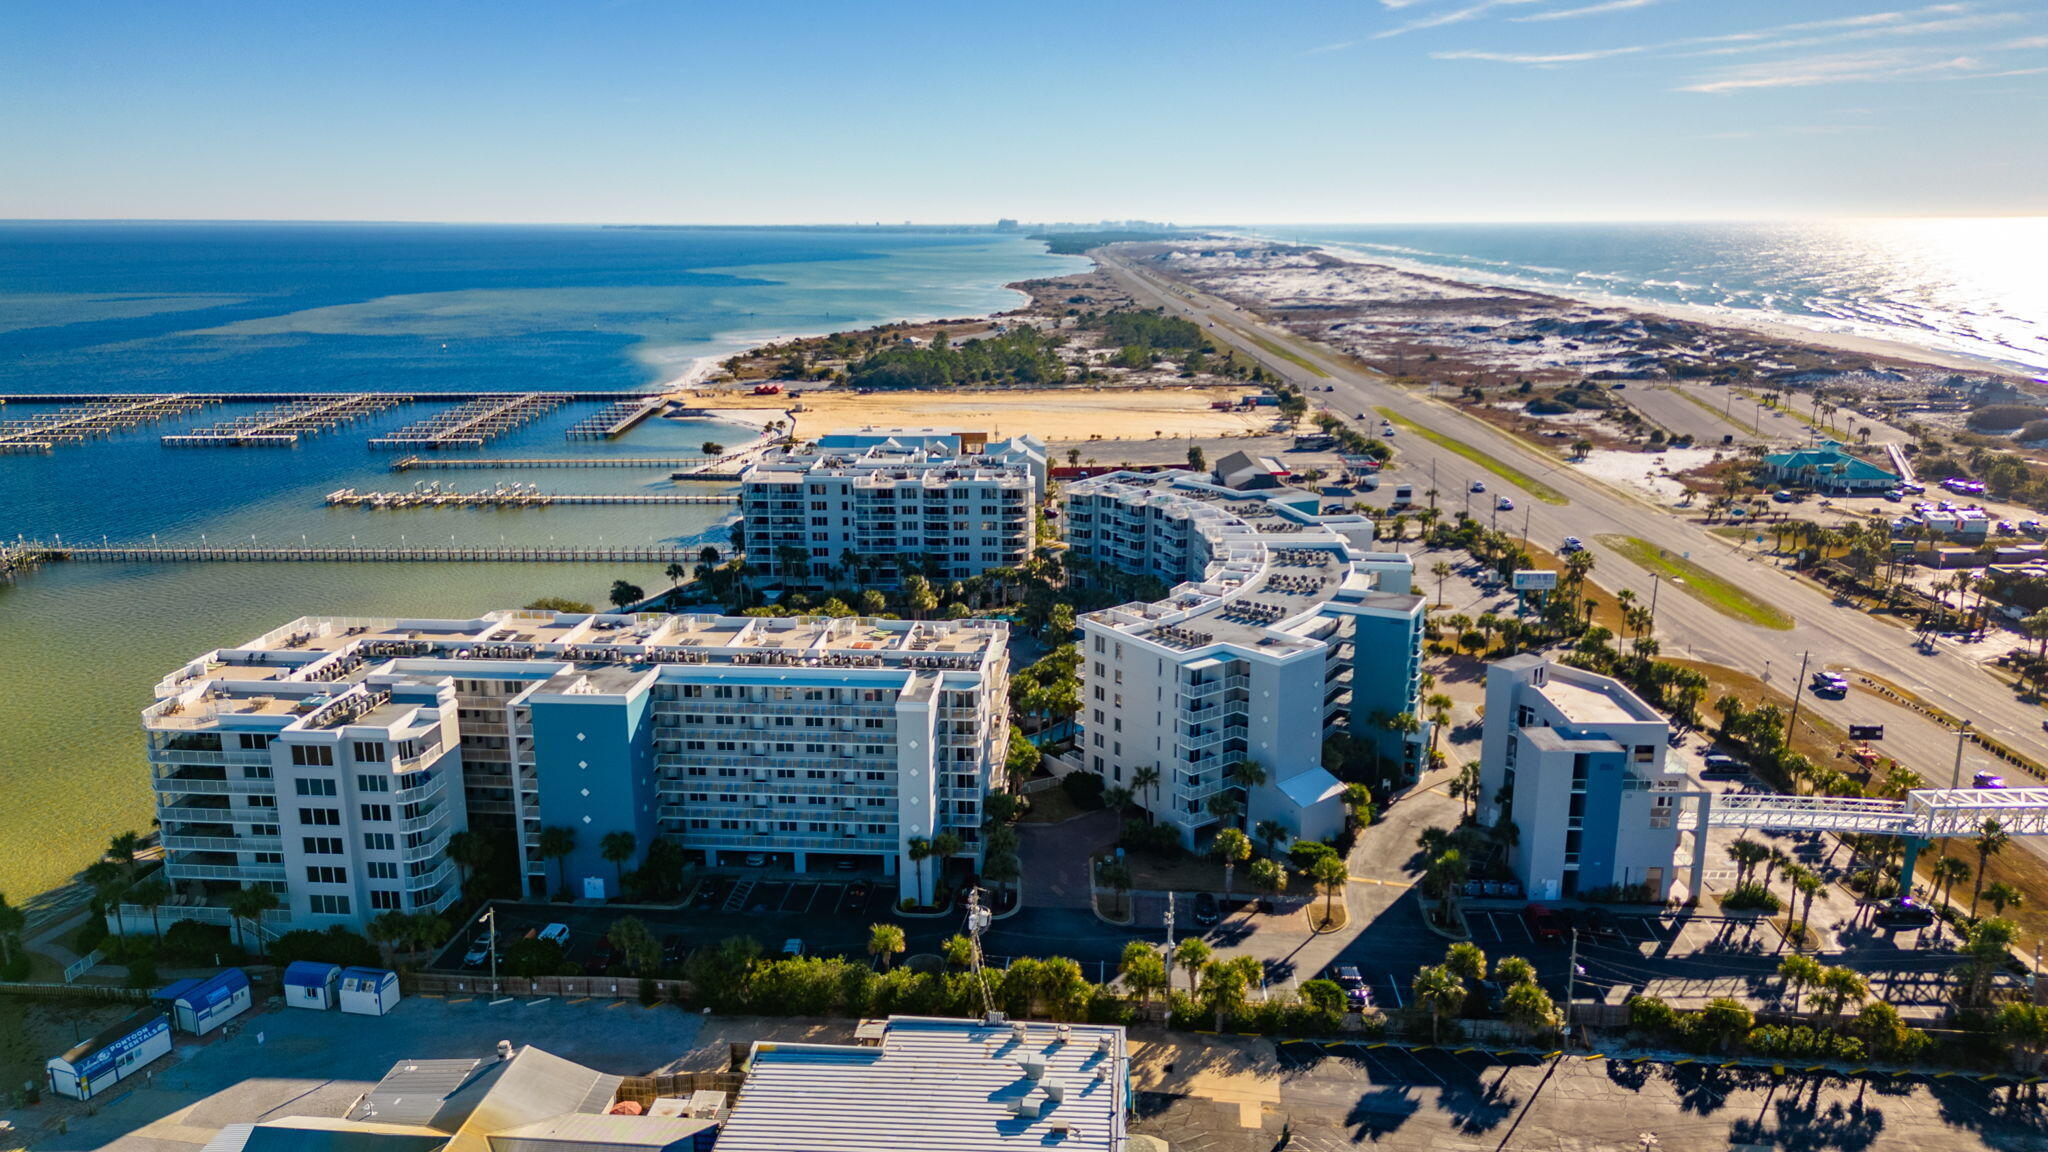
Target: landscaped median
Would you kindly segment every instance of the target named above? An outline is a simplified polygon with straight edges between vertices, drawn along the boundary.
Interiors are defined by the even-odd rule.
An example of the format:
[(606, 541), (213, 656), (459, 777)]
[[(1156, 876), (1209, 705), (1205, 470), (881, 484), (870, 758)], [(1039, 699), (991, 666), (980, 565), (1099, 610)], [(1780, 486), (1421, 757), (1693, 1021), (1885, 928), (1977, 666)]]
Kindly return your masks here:
[(1571, 502), (1563, 493), (1479, 449), (1421, 425), (1395, 413), (1392, 409), (1382, 406), (1375, 409), (1381, 416), (1439, 446), (1445, 448), (1517, 486), (1534, 498), (1553, 505), (1567, 505)]
[(1776, 630), (1790, 630), (1796, 622), (1789, 614), (1682, 556), (1665, 550), (1637, 537), (1615, 534), (1602, 534), (1597, 540), (1633, 563), (1674, 582), (1685, 592), (1725, 615), (1749, 623)]

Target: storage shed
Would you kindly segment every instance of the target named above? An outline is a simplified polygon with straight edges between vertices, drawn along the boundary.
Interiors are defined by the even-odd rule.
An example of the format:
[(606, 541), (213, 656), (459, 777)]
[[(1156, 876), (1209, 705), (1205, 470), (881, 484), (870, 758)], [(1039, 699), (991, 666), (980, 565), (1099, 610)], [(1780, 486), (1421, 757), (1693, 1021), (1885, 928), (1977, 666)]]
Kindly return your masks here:
[(169, 1019), (164, 1012), (153, 1008), (143, 1010), (47, 1062), (46, 1071), (52, 1092), (75, 1099), (86, 1100), (172, 1051), (172, 1040)]
[(339, 1008), (346, 1013), (381, 1016), (390, 1010), (401, 998), (398, 978), (395, 972), (365, 967), (350, 967), (342, 971), (339, 988)]
[(245, 972), (238, 968), (230, 968), (210, 978), (180, 980), (158, 991), (154, 998), (169, 1005), (175, 1028), (195, 1034), (204, 1034), (247, 1010), (252, 1004), (251, 986)]
[(296, 961), (287, 966), (283, 979), (286, 1005), (319, 1010), (327, 1010), (335, 1007), (337, 1002), (337, 989), (342, 970), (339, 966), (318, 961)]

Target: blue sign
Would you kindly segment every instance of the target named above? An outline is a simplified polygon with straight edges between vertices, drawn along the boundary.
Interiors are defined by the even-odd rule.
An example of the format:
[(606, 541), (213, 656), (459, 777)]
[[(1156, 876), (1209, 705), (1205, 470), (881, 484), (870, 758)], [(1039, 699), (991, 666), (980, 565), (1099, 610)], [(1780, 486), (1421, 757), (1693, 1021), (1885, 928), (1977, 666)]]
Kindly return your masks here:
[(119, 1064), (123, 1058), (169, 1031), (170, 1025), (167, 1017), (158, 1015), (136, 1029), (92, 1053), (74, 1067), (74, 1073), (80, 1081), (90, 1081), (107, 1068)]

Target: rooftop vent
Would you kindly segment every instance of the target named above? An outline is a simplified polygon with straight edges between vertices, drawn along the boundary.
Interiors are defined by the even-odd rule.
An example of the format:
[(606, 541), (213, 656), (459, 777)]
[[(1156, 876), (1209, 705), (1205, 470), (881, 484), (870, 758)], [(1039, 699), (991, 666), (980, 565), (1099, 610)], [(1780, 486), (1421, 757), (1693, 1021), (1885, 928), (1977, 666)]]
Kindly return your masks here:
[(1104, 1056), (1111, 1056), (1114, 1046), (1113, 1039), (1110, 1033), (1105, 1032), (1099, 1035), (1096, 1046), (1097, 1052)]
[(1072, 1029), (1070, 1024), (1062, 1023), (1057, 1026), (1057, 1039), (1059, 1043), (1064, 1044), (1070, 1041), (1072, 1036)]
[(1011, 1023), (1011, 1035), (1014, 1040), (1020, 1043), (1026, 1041), (1028, 1031), (1027, 1026), (1024, 1022), (1019, 1021)]
[(1021, 1069), (1026, 1078), (1033, 1081), (1038, 1081), (1043, 1078), (1047, 1068), (1047, 1063), (1042, 1059), (1033, 1057), (1021, 1061)]
[(1066, 1093), (1066, 1085), (1060, 1080), (1046, 1080), (1043, 1086), (1048, 1100), (1054, 1102), (1060, 1102), (1064, 1100)]

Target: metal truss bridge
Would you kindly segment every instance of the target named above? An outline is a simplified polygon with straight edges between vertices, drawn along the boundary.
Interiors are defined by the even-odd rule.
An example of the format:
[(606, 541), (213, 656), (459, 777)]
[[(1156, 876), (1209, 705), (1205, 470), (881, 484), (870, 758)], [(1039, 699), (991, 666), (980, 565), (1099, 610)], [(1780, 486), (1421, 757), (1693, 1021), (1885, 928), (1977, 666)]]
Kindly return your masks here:
[(1975, 836), (1987, 820), (1995, 818), (2003, 830), (2015, 836), (2048, 836), (2048, 788), (2025, 789), (1928, 789), (1911, 791), (1903, 801), (1839, 797), (1736, 794), (1687, 796), (1681, 804), (1680, 827), (1697, 832), (1709, 827), (1748, 828), (1773, 831), (1819, 831), (1892, 835), (1922, 841), (1938, 838)]

